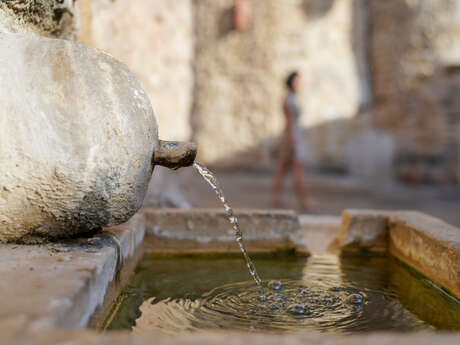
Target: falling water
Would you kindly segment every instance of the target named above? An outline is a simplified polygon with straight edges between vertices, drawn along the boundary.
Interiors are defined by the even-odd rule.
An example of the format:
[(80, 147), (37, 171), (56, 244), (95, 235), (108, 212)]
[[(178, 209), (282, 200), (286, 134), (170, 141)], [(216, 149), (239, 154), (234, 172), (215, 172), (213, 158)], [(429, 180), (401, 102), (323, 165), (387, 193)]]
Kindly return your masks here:
[(248, 268), (251, 275), (261, 290), (264, 296), (262, 284), (261, 280), (256, 270), (255, 266), (249, 256), (245, 248), (243, 240), (243, 234), (240, 230), (237, 217), (234, 214), (232, 209), (226, 200), (222, 190), (219, 185), (213, 173), (203, 166), (195, 162), (194, 165), (195, 167), (202, 176), (211, 186), (220, 200), (223, 204), (229, 220), (231, 224), (234, 231), (235, 237), (241, 251), (244, 257)]

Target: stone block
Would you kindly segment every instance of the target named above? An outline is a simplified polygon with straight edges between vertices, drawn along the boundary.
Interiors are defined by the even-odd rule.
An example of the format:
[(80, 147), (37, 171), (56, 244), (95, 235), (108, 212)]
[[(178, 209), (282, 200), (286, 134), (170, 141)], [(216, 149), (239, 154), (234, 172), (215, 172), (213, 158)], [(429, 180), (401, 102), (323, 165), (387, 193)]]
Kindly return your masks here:
[(389, 212), (368, 210), (345, 210), (342, 214), (342, 222), (339, 234), (337, 238), (331, 246), (331, 249), (340, 250), (343, 255), (351, 254), (366, 253), (385, 254), (387, 250), (387, 220)]
[(416, 212), (407, 212), (407, 213), (389, 216), (389, 250), (390, 254), (414, 268), (448, 290), (453, 294), (460, 298), (460, 229), (459, 229), (431, 216)]
[[(144, 233), (144, 223), (142, 215), (135, 215), (129, 223), (106, 231), (94, 237), (44, 245), (0, 245), (0, 274), (3, 278), (0, 282), (0, 328), (5, 324), (12, 328), (21, 329), (22, 332), (43, 332), (63, 328), (85, 328), (96, 311), (100, 311), (112, 303), (118, 295), (123, 284), (130, 275), (136, 263), (136, 250), (142, 242)], [(125, 270), (120, 272), (122, 262)], [(4, 332), (0, 332), (0, 342)]]
[[(176, 209), (143, 209), (147, 224), (147, 231), (149, 238), (146, 245), (148, 251), (178, 253), (201, 253), (210, 252), (239, 253), (239, 249), (235, 239), (234, 231), (224, 210), (205, 209), (180, 210)], [(250, 210), (235, 210), (235, 214), (238, 219), (243, 236), (245, 245), (249, 251), (265, 253), (291, 250), (296, 249), (298, 253), (307, 254), (302, 233), (297, 216), (293, 211), (272, 211)]]

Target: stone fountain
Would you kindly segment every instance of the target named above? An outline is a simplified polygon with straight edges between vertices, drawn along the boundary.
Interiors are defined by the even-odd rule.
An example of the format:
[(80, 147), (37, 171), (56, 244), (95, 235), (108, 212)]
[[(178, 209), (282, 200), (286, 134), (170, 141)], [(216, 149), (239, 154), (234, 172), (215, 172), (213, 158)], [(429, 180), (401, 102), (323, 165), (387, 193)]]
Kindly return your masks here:
[(159, 141), (157, 125), (149, 99), (133, 75), (126, 66), (101, 51), (69, 41), (15, 33), (1, 33), (0, 48), (3, 53), (0, 59), (1, 101), (0, 119), (2, 134), (0, 138), (0, 242), (37, 242), (45, 238), (54, 239), (95, 232), (104, 226), (112, 226), (125, 222), (140, 209), (155, 164), (174, 169), (192, 164), (197, 150), (195, 144)]
[[(100, 326), (134, 269), (144, 250), (160, 253), (226, 253), (235, 251), (233, 236), (228, 235), (228, 224), (223, 211), (145, 209), (139, 211), (154, 165), (163, 165), (173, 169), (191, 164), (197, 154), (194, 144), (159, 141), (156, 122), (149, 100), (129, 70), (122, 64), (101, 51), (58, 38), (71, 38), (78, 27), (78, 12), (74, 1), (25, 1), (0, 2), (0, 102), (0, 129), (0, 258), (0, 344), (39, 344), (62, 343), (87, 344), (151, 344), (152, 335), (106, 334), (80, 329)], [(459, 298), (460, 230), (430, 217), (414, 212), (345, 211), (342, 219), (327, 225), (329, 247), (346, 255), (360, 253), (395, 256)], [(291, 212), (274, 212), (247, 210), (238, 212), (242, 228), (247, 229), (248, 250), (254, 252), (294, 251), (308, 256), (307, 242), (308, 234), (325, 230), (319, 218), (302, 218)], [(312, 334), (283, 336), (240, 334), (231, 334), (232, 343), (295, 344), (352, 344), (359, 343), (386, 344), (458, 344), (458, 334), (393, 334), (383, 333), (346, 337)], [(157, 336), (154, 340), (159, 344), (211, 344), (228, 342), (229, 334), (205, 332), (173, 338)], [(83, 234), (91, 235), (102, 228), (105, 236), (69, 239)], [(22, 245), (5, 242), (41, 242), (41, 245)], [(25, 11), (32, 2), (43, 11)]]

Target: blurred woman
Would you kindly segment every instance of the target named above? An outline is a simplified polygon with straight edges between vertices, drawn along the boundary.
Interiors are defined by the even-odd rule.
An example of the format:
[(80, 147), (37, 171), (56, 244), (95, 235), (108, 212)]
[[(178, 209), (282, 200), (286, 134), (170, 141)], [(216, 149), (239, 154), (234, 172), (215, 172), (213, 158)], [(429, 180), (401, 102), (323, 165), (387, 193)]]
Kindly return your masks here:
[(303, 148), (302, 132), (299, 121), (300, 121), (301, 110), (298, 103), (297, 96), (300, 85), (300, 77), (297, 72), (293, 72), (288, 77), (286, 81), (287, 92), (283, 106), (283, 110), (285, 121), (285, 128), (281, 142), (281, 146), (279, 152), (278, 164), (274, 179), (273, 186), (272, 203), (274, 207), (282, 207), (281, 194), (285, 175), (292, 170), (294, 177), (294, 186), (300, 208), (304, 211), (308, 209), (308, 202), (303, 180), (303, 166), (300, 159)]

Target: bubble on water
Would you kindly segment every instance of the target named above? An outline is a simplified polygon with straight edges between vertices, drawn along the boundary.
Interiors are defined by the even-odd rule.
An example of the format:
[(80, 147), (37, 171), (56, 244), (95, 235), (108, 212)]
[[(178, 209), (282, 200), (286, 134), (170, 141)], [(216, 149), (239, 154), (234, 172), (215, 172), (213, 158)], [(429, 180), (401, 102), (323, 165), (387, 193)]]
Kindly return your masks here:
[(304, 288), (300, 290), (300, 294), (305, 295), (311, 294), (310, 293), (310, 289), (306, 288)]
[[(267, 289), (265, 296), (261, 296), (260, 291), (256, 285), (249, 281), (225, 285), (214, 289), (203, 295), (196, 307), (191, 308), (190, 300), (185, 300), (165, 301), (166, 305), (171, 305), (171, 316), (181, 312), (180, 317), (191, 321), (198, 328), (207, 328), (211, 324), (215, 325), (220, 328), (236, 328), (247, 331), (253, 325), (255, 330), (282, 331), (299, 329), (299, 321), (303, 327), (330, 327), (326, 325), (342, 325), (346, 328), (349, 321), (356, 322), (359, 318), (367, 300), (367, 295), (356, 290), (346, 290), (333, 294), (329, 291), (330, 287), (312, 285), (307, 289), (304, 282), (284, 280), (280, 281), (272, 281), (270, 285), (283, 288), (279, 290)], [(299, 297), (301, 291), (309, 293)], [(174, 318), (170, 321), (175, 323), (178, 318)], [(268, 282), (264, 281), (264, 286), (268, 286)], [(280, 284), (271, 284), (276, 282)]]
[(287, 312), (291, 314), (298, 315), (303, 315), (305, 312), (305, 308), (303, 305), (297, 304), (293, 304), (289, 306), (288, 307), (286, 311)]
[(352, 304), (358, 305), (363, 303), (364, 301), (363, 296), (360, 294), (359, 294), (355, 293), (357, 294), (353, 294), (347, 297), (347, 303)]
[(271, 307), (271, 309), (275, 311), (280, 309), (278, 305), (274, 304), (272, 304)]
[(361, 304), (357, 304), (359, 305), (354, 305), (352, 309), (352, 312), (357, 313), (361, 312), (363, 308), (363, 305)]
[(276, 280), (273, 280), (269, 282), (268, 285), (269, 288), (276, 291), (281, 290), (282, 286), (281, 282)]

